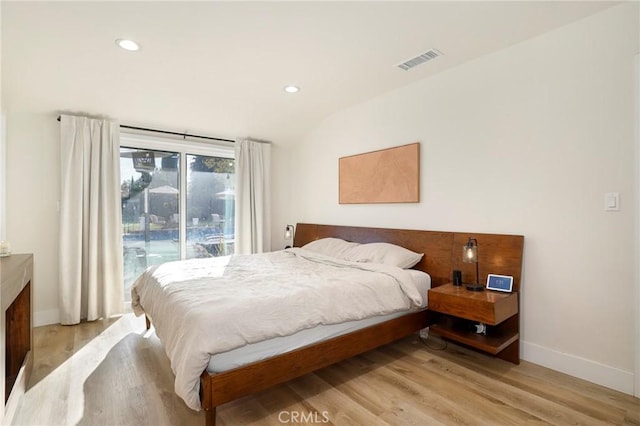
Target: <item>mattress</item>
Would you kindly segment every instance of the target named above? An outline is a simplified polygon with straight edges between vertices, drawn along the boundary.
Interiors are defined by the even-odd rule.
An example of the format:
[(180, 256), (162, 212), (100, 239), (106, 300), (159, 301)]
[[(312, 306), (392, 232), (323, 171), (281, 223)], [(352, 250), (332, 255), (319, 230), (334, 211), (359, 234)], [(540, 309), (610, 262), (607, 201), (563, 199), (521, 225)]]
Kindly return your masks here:
[[(327, 325), (320, 325), (313, 328), (303, 330), (292, 335), (273, 338), (260, 342), (252, 343), (230, 351), (213, 355), (210, 360), (207, 369), (208, 373), (218, 373), (226, 371), (297, 349), (312, 344), (327, 340), (399, 317), (400, 317), (416, 310), (398, 312), (359, 320)], [(415, 270), (409, 270), (422, 297), (421, 308), (426, 308), (428, 290), (431, 286), (431, 279), (429, 275), (423, 272)]]

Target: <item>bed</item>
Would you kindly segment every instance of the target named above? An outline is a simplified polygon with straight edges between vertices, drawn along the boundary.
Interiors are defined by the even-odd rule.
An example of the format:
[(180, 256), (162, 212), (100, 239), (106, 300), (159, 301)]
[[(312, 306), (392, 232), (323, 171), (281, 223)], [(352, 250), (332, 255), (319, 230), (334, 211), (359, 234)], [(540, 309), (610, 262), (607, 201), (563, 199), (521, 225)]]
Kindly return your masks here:
[[(217, 406), (292, 379), (404, 337), (432, 324), (437, 316), (426, 308), (426, 293), (429, 286), (437, 286), (449, 282), (452, 269), (466, 269), (460, 262), (461, 247), (470, 235), (476, 238), (483, 244), (483, 261), (500, 265), (509, 264), (509, 258), (504, 256), (503, 249), (512, 240), (512, 236), (358, 227), (309, 224), (297, 224), (293, 250), (272, 255), (283, 257), (309, 256), (307, 252), (300, 248), (312, 242), (331, 237), (364, 244), (384, 242), (403, 247), (413, 252), (424, 254), (413, 267), (414, 272), (402, 271), (397, 274), (428, 275), (428, 282), (424, 282), (413, 290), (400, 286), (410, 305), (403, 308), (396, 306), (384, 314), (327, 325), (322, 336), (306, 336), (307, 340), (297, 337), (293, 343), (287, 341), (287, 333), (269, 339), (271, 346), (266, 349), (261, 346), (257, 356), (252, 349), (260, 343), (250, 336), (237, 337), (245, 340), (245, 353), (231, 351), (210, 357), (199, 377), (199, 407), (205, 411), (206, 425), (215, 425)], [(153, 321), (158, 334), (166, 348), (172, 345), (165, 342), (174, 339), (165, 330), (160, 334), (158, 325), (165, 315), (158, 312), (171, 312), (171, 305), (164, 310), (156, 310), (155, 315), (147, 315), (147, 327)], [(184, 347), (192, 347), (189, 342), (173, 342), (173, 353), (168, 349), (174, 370), (182, 361), (174, 361), (173, 356), (181, 356)], [(195, 311), (201, 305), (198, 296), (194, 296)], [(227, 340), (234, 340), (236, 336), (230, 335), (220, 343), (226, 344)], [(379, 272), (389, 275), (396, 272), (385, 269)], [(324, 328), (313, 326), (311, 331)], [(335, 329), (334, 325), (341, 325), (342, 329)], [(195, 408), (186, 398), (187, 405)], [(194, 327), (206, 327), (205, 323)], [(294, 312), (295, 316), (301, 316), (299, 312)], [(179, 315), (185, 317), (189, 312)], [(333, 281), (335, 276), (326, 280)]]

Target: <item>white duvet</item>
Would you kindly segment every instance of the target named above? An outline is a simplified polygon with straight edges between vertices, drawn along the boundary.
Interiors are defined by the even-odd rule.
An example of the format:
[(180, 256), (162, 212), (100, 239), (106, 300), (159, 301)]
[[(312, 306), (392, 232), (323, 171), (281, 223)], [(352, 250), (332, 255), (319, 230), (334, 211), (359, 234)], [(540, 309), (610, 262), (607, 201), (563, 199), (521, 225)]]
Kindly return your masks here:
[(148, 268), (132, 286), (132, 306), (137, 316), (145, 313), (152, 319), (157, 335), (163, 343), (175, 375), (175, 391), (191, 409), (200, 410), (199, 377), (207, 366), (211, 355), (279, 336), (285, 336), (322, 324), (331, 324), (361, 319), (419, 307), (423, 299), (413, 282), (411, 275), (402, 269), (385, 265), (347, 262), (320, 255), (300, 247), (276, 252), (171, 262)]

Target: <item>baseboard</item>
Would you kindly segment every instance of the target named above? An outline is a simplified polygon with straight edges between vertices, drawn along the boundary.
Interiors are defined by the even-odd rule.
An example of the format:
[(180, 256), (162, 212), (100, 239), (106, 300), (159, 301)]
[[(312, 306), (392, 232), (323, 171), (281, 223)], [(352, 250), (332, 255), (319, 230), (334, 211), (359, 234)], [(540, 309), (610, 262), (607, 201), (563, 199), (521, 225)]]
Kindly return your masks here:
[(51, 309), (53, 310), (39, 311), (35, 311), (33, 315), (33, 327), (46, 326), (44, 325), (56, 324), (60, 323), (60, 314), (58, 309)]
[[(33, 327), (36, 327), (60, 323), (60, 315), (58, 309), (51, 309), (53, 310), (39, 311), (34, 312)], [(124, 314), (133, 312), (130, 301), (124, 301)]]
[(553, 350), (539, 345), (527, 342), (522, 342), (522, 348), (521, 359), (600, 385), (631, 395), (634, 395), (634, 382), (635, 380), (633, 372), (623, 370), (583, 358)]

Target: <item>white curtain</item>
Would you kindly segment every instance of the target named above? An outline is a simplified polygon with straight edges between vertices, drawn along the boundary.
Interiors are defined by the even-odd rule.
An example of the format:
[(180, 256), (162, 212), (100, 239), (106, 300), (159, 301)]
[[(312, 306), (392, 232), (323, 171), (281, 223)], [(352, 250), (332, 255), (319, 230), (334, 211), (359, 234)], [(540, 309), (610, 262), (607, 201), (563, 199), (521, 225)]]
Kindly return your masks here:
[(271, 250), (270, 211), (270, 144), (246, 139), (238, 139), (235, 145), (236, 173), (236, 199), (235, 222), (235, 254), (246, 254), (267, 252)]
[(119, 125), (113, 121), (61, 115), (61, 189), (59, 257), (60, 313), (62, 324), (78, 324), (81, 319), (94, 320), (123, 313), (124, 303), (121, 226), (119, 154)]

